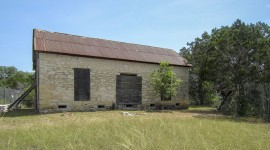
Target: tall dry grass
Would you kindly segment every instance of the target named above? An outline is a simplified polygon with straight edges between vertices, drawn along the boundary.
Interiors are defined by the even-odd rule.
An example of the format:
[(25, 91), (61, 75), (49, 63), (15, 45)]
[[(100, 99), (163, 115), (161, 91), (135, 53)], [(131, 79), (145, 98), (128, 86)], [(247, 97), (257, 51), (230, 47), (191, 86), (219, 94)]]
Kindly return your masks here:
[(0, 149), (79, 149), (122, 149), (155, 150), (162, 149), (166, 150), (173, 149), (177, 150), (182, 149), (242, 149), (246, 150), (263, 149), (267, 150), (270, 149), (270, 125), (266, 123), (255, 123), (234, 119), (216, 114), (211, 114), (211, 111), (195, 109), (188, 111), (158, 112), (141, 112), (143, 111), (130, 112), (139, 114), (139, 116), (126, 116), (122, 115), (121, 111), (116, 111), (61, 113), (40, 115), (0, 117)]

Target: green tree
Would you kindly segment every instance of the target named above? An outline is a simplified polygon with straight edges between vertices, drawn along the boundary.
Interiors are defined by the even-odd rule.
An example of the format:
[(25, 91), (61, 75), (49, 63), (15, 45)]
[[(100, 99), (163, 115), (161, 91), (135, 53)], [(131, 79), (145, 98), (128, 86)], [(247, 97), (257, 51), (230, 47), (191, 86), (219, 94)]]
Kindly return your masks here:
[(159, 69), (152, 72), (151, 75), (151, 84), (156, 92), (160, 94), (161, 98), (161, 100), (166, 100), (170, 99), (171, 96), (175, 96), (177, 92), (177, 88), (179, 87), (181, 80), (176, 78), (178, 77), (176, 75), (173, 71), (173, 67), (167, 62), (162, 62), (160, 63), (160, 67)]
[[(196, 38), (194, 42), (188, 43), (189, 48), (185, 48), (185, 47), (180, 50), (180, 55), (181, 55), (188, 60), (187, 61), (193, 65), (190, 71), (190, 76), (189, 80), (190, 84), (190, 97), (192, 101), (191, 103), (195, 104), (196, 105), (206, 105), (210, 103), (207, 103), (208, 99), (206, 91), (203, 86), (204, 81), (208, 81), (208, 79), (210, 76), (209, 72), (213, 71), (211, 70), (214, 64), (215, 65), (214, 61), (215, 53), (213, 53), (213, 48), (212, 43), (209, 42), (211, 37), (207, 32), (204, 32), (201, 38)], [(212, 54), (214, 56), (209, 57), (210, 55), (208, 54)], [(210, 94), (214, 94), (215, 92), (214, 93), (210, 93)]]
[[(209, 92), (218, 93), (221, 98), (221, 102), (218, 108), (221, 111), (243, 116), (243, 115), (247, 115), (251, 112), (255, 112), (251, 115), (257, 115), (261, 112), (261, 108), (263, 100), (260, 99), (260, 92), (258, 87), (264, 83), (268, 83), (269, 77), (269, 64), (270, 39), (269, 34), (270, 29), (267, 24), (259, 22), (255, 24), (247, 24), (238, 19), (230, 26), (224, 26), (218, 29), (216, 28), (212, 30), (211, 34), (205, 33), (202, 34), (201, 38), (196, 38), (194, 42), (188, 43), (188, 48), (182, 48), (180, 54), (189, 59), (188, 61), (193, 65), (191, 72), (191, 79), (190, 84), (194, 84), (190, 88), (192, 98), (199, 104), (203, 105), (208, 100)], [(213, 90), (205, 90), (205, 83), (214, 83), (210, 85)]]
[(5, 87), (15, 89), (22, 89), (26, 88), (30, 86), (34, 83), (34, 74), (32, 73), (20, 71), (17, 70), (17, 68), (13, 67), (0, 66), (0, 87)]
[[(25, 72), (17, 70), (18, 69), (14, 67), (0, 66), (0, 87), (2, 87), (14, 89), (26, 91), (34, 82), (34, 75), (33, 73)], [(33, 91), (24, 99), (28, 100), (23, 102), (26, 106), (30, 107), (33, 103), (34, 95), (34, 91)]]

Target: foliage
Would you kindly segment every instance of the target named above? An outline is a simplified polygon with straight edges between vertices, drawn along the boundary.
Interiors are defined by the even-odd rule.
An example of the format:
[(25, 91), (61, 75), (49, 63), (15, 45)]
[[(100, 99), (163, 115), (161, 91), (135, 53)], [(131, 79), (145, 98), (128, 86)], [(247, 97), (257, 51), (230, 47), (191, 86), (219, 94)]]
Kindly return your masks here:
[(208, 81), (204, 81), (202, 84), (202, 89), (204, 94), (205, 100), (204, 104), (207, 105), (212, 105), (217, 104), (219, 100), (219, 96), (216, 91), (214, 87), (214, 83)]
[(5, 87), (15, 89), (23, 89), (30, 86), (34, 83), (34, 77), (33, 73), (24, 72), (22, 71), (18, 71), (17, 68), (13, 67), (0, 66), (0, 87)]
[(175, 96), (177, 92), (177, 88), (179, 87), (181, 80), (177, 79), (177, 77), (175, 73), (173, 71), (173, 67), (168, 64), (170, 63), (166, 62), (162, 62), (160, 63), (160, 67), (159, 69), (152, 72), (151, 75), (151, 84), (156, 92), (160, 94), (161, 96), (161, 100), (166, 100), (172, 96)]
[[(258, 87), (265, 83), (269, 83), (270, 57), (270, 28), (267, 24), (259, 22), (255, 24), (247, 24), (237, 19), (231, 26), (224, 26), (218, 29), (216, 28), (212, 30), (211, 35), (206, 32), (202, 34), (201, 38), (196, 38), (194, 42), (188, 43), (188, 48), (182, 48), (180, 54), (185, 57), (194, 66), (191, 70), (190, 87), (190, 94), (192, 99), (199, 105), (207, 104), (208, 96), (209, 98), (208, 90), (205, 90), (205, 83), (213, 83), (213, 88), (210, 92), (219, 94), (221, 98), (221, 102), (218, 109), (226, 113), (234, 114), (243, 116), (244, 115), (256, 115), (261, 113), (261, 103), (266, 99), (260, 99), (260, 93)], [(257, 85), (255, 86), (249, 86), (251, 85)]]
[(133, 117), (125, 116), (119, 111), (82, 112), (73, 112), (37, 115), (31, 115), (24, 112), (23, 116), (21, 112), (16, 115), (6, 114), (5, 117), (0, 118), (0, 149), (93, 149), (109, 149), (114, 150), (139, 149), (143, 150), (170, 149), (241, 149), (249, 150), (260, 149), (270, 149), (270, 145), (269, 124), (257, 122), (251, 123), (241, 119), (236, 119), (214, 114), (206, 108), (191, 108), (191, 110), (178, 111), (174, 111), (170, 113), (146, 113), (142, 111), (135, 111), (139, 116)]
[[(26, 91), (34, 82), (34, 74), (32, 73), (20, 71), (16, 68), (12, 66), (10, 67), (4, 66), (0, 66), (0, 87), (4, 87), (14, 89)], [(33, 103), (34, 96), (34, 92), (33, 91), (24, 99), (28, 100), (23, 102), (26, 106), (30, 107)]]

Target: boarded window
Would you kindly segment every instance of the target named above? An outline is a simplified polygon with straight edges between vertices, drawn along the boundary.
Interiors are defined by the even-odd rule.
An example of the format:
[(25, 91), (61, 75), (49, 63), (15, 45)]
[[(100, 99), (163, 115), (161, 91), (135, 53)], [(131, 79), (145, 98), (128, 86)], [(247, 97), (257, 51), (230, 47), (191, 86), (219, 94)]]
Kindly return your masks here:
[(90, 100), (90, 70), (88, 69), (74, 68), (74, 100), (77, 101), (85, 101)]
[(122, 75), (117, 75), (116, 92), (116, 101), (119, 106), (119, 104), (123, 105), (123, 103), (126, 107), (130, 106), (127, 104), (141, 104), (142, 98), (142, 77), (130, 74), (120, 74)]

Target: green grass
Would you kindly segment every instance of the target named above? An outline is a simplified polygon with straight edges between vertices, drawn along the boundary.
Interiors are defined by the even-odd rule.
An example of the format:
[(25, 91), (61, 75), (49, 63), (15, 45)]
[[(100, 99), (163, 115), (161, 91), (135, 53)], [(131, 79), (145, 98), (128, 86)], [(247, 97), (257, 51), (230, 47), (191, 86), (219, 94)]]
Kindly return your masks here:
[(254, 119), (233, 118), (220, 115), (212, 109), (206, 108), (190, 108), (190, 110), (158, 112), (130, 111), (130, 113), (136, 113), (140, 116), (125, 116), (119, 111), (79, 112), (73, 112), (38, 115), (34, 115), (28, 111), (12, 112), (5, 114), (0, 117), (0, 149), (79, 149), (122, 149), (155, 150), (162, 149), (166, 150), (173, 149), (177, 150), (182, 149), (239, 149), (248, 150), (261, 149), (270, 150), (270, 124), (265, 123)]

